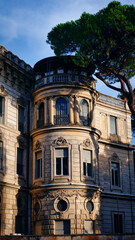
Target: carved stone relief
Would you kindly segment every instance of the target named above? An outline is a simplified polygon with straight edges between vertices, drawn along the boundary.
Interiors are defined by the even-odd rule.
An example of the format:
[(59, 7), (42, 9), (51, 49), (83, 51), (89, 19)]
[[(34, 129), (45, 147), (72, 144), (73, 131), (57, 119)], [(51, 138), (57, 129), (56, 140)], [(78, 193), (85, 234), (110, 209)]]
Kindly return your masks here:
[(35, 150), (41, 149), (41, 143), (37, 140), (36, 144), (35, 145)]
[(66, 139), (62, 138), (64, 137), (59, 137), (58, 139), (54, 141), (54, 144), (59, 146), (63, 146), (68, 144), (67, 143)]

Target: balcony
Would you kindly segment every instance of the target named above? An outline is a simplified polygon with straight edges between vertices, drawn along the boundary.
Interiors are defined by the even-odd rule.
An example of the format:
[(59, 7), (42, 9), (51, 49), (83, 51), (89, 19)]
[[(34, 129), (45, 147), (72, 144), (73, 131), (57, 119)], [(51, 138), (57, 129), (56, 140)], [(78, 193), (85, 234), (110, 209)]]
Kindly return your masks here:
[(57, 125), (65, 125), (69, 124), (69, 115), (65, 115), (63, 116), (54, 116), (54, 124)]

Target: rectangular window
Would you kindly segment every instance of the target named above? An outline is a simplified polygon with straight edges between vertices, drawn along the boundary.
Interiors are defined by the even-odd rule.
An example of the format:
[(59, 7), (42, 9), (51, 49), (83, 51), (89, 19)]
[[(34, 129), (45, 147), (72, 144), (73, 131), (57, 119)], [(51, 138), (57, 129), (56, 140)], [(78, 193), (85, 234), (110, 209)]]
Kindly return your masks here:
[(3, 124), (4, 122), (4, 99), (1, 95), (0, 97), (0, 124)]
[(115, 163), (113, 162), (111, 163), (112, 175), (112, 185), (115, 186), (120, 186), (120, 180), (119, 167), (119, 163)]
[(86, 176), (91, 176), (92, 178), (92, 152), (89, 150), (83, 150), (83, 175)]
[(117, 134), (116, 121), (116, 117), (112, 116), (110, 116), (110, 133), (116, 135)]
[(24, 108), (21, 106), (19, 106), (18, 109), (18, 130), (22, 132), (23, 134), (24, 130)]
[(61, 221), (57, 220), (59, 221), (55, 221), (55, 234), (58, 235), (64, 235), (62, 234), (66, 235), (70, 234), (70, 220), (59, 220)]
[(41, 178), (42, 176), (42, 151), (38, 151), (40, 152), (36, 152), (35, 155), (35, 179)]
[(4, 169), (3, 168), (3, 143), (4, 142), (0, 141), (0, 170)]
[(24, 176), (23, 175), (23, 158), (24, 150), (20, 148), (17, 148), (17, 174)]
[(119, 234), (123, 233), (123, 215), (121, 214), (114, 214), (113, 217), (114, 232), (115, 234)]
[(55, 149), (56, 157), (56, 175), (68, 175), (68, 149), (66, 148), (62, 149)]

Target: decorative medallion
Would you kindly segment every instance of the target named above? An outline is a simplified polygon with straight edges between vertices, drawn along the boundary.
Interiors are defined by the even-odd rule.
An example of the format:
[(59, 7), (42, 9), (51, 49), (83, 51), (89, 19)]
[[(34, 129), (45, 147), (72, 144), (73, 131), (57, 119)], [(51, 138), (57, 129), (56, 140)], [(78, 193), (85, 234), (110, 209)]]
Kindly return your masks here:
[(120, 160), (119, 159), (118, 155), (115, 153), (114, 152), (111, 158), (111, 160), (116, 161)]
[(86, 147), (90, 147), (91, 143), (89, 138), (87, 138), (83, 143)]
[(35, 145), (35, 149), (38, 150), (36, 149), (41, 149), (41, 143), (37, 140), (36, 144)]
[(55, 144), (59, 146), (62, 146), (67, 144), (66, 138), (65, 140), (63, 137), (59, 137), (56, 141), (55, 139)]

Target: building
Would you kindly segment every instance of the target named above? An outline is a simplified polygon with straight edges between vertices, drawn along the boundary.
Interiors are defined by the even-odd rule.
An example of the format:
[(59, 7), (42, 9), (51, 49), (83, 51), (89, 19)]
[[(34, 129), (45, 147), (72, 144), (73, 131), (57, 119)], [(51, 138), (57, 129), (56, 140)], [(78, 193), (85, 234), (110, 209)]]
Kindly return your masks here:
[[(122, 233), (134, 233), (135, 229), (135, 191), (134, 174), (133, 151), (131, 131), (131, 119), (130, 112), (125, 101), (102, 94), (98, 93), (95, 89), (95, 82), (91, 76), (87, 76), (86, 70), (75, 65), (70, 57), (52, 57), (44, 59), (35, 64), (34, 69), (16, 56), (1, 46), (0, 51), (0, 164), (0, 219), (1, 235), (7, 235), (16, 233), (44, 235), (53, 234), (77, 234)], [(94, 73), (92, 66), (90, 74)]]

